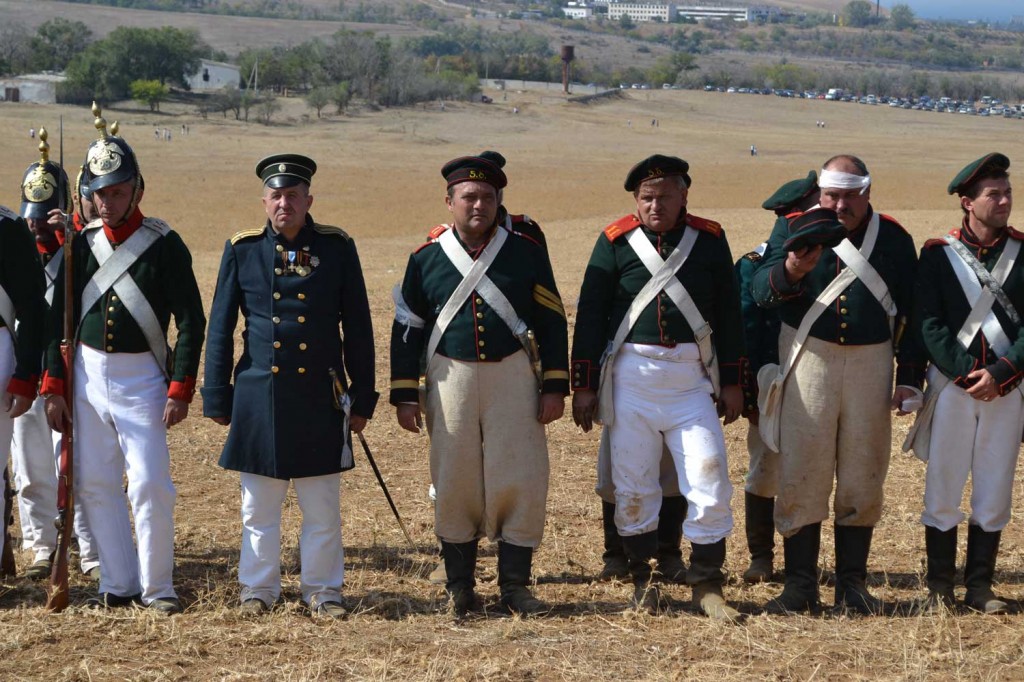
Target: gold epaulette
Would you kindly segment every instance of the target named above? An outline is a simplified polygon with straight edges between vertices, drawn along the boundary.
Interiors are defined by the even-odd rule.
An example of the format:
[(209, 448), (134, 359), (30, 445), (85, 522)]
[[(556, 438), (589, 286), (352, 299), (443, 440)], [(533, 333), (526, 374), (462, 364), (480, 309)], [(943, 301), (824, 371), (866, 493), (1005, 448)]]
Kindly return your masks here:
[(451, 226), (447, 224), (441, 224), (434, 227), (429, 231), (427, 235), (427, 239), (430, 240), (438, 239), (444, 232), (448, 230)]
[(687, 224), (699, 230), (707, 232), (717, 237), (722, 236), (722, 227), (718, 222), (691, 214), (687, 214), (686, 220)]
[(341, 228), (334, 226), (314, 224), (314, 230), (319, 233), (329, 235), (334, 235), (339, 236), (347, 240), (351, 239), (347, 232)]
[(755, 251), (753, 251), (745, 254), (740, 258), (745, 259), (751, 262), (756, 263), (763, 259), (763, 255)]
[(636, 216), (631, 214), (621, 218), (604, 228), (603, 232), (610, 242), (614, 242), (619, 237), (635, 229), (641, 225), (640, 221)]
[(240, 241), (251, 238), (261, 236), (264, 232), (266, 228), (261, 226), (260, 228), (245, 230), (238, 232), (231, 237), (230, 242), (233, 246)]

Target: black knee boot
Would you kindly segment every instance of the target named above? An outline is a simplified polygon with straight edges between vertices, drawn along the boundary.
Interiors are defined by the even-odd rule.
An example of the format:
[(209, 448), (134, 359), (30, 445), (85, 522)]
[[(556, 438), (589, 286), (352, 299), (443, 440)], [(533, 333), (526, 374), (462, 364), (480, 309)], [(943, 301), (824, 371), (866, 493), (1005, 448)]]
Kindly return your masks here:
[(933, 613), (942, 607), (951, 608), (955, 603), (954, 589), (956, 569), (957, 526), (945, 531), (929, 526), (925, 526), (927, 566), (927, 585), (929, 593), (922, 607), (922, 612)]
[(528, 587), (531, 577), (533, 548), (514, 545), (500, 541), (498, 560), (498, 579), (501, 604), (512, 613), (517, 613), (523, 616), (537, 615), (549, 611), (548, 607), (534, 596)]
[(687, 513), (687, 502), (685, 497), (680, 496), (663, 497), (659, 514), (657, 564), (657, 571), (663, 580), (670, 582), (682, 584), (686, 582), (687, 567), (682, 558), (681, 542), (682, 538), (682, 525)]
[(987, 532), (977, 525), (968, 525), (967, 557), (965, 571), (965, 583), (967, 590), (964, 601), (969, 608), (988, 614), (996, 615), (1005, 613), (1008, 605), (996, 596), (992, 590), (994, 571), (1001, 535), (1001, 531)]
[(883, 609), (883, 602), (870, 594), (866, 586), (867, 564), (874, 527), (846, 526), (836, 525), (835, 531), (836, 569), (835, 602), (836, 608), (846, 608), (865, 615), (873, 615), (881, 613)]
[(623, 579), (629, 576), (629, 568), (621, 537), (618, 532), (615, 522), (615, 513), (616, 505), (602, 500), (602, 521), (604, 544), (604, 551), (602, 557), (604, 563), (603, 568), (599, 576), (600, 580)]
[(803, 527), (794, 535), (783, 539), (785, 570), (784, 588), (781, 594), (766, 605), (766, 611), (770, 613), (783, 614), (794, 612), (817, 611), (820, 607), (819, 599), (817, 562), (820, 549), (820, 537), (821, 523), (815, 523)]
[(711, 544), (693, 544), (688, 581), (693, 586), (692, 604), (711, 619), (732, 622), (737, 622), (742, 618), (741, 614), (726, 603), (722, 591), (725, 575), (722, 569), (726, 554), (726, 543), (724, 539)]
[(442, 541), (442, 553), (447, 576), (446, 589), (450, 597), (452, 606), (457, 616), (462, 616), (477, 608), (477, 598), (474, 590), (475, 584), (475, 571), (478, 547), (478, 540), (464, 543), (451, 543)]
[(660, 609), (660, 594), (656, 585), (652, 585), (652, 570), (650, 562), (656, 555), (658, 546), (658, 536), (657, 531), (650, 531), (639, 535), (629, 536), (622, 536), (621, 541), (628, 560), (629, 573), (633, 584), (633, 596), (629, 604), (630, 608), (646, 610), (653, 613)]
[(745, 518), (747, 545), (751, 556), (750, 566), (743, 574), (744, 581), (750, 583), (770, 582), (773, 574), (774, 544), (774, 497), (763, 497), (745, 492)]

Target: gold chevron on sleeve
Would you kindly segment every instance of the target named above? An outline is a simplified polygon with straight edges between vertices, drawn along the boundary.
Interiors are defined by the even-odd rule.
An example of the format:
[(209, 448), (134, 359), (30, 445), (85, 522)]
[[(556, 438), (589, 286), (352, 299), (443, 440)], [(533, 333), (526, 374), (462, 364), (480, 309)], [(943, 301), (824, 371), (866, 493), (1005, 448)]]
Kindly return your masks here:
[(391, 390), (406, 389), (418, 389), (419, 385), (419, 380), (403, 380), (397, 379), (391, 382)]
[(569, 372), (564, 370), (549, 370), (543, 372), (543, 380), (555, 380), (562, 379), (568, 381), (569, 379)]
[(539, 284), (535, 284), (533, 290), (533, 298), (537, 303), (554, 311), (564, 318), (565, 314), (563, 305), (559, 297), (554, 293)]

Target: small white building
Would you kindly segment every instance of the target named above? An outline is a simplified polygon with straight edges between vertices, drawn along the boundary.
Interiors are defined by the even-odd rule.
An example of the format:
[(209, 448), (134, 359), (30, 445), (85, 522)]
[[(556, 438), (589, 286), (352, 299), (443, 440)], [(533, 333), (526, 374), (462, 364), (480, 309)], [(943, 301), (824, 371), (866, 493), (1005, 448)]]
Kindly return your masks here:
[(594, 15), (594, 8), (584, 2), (570, 2), (561, 8), (565, 18), (587, 20), (592, 19)]
[(236, 65), (204, 59), (202, 59), (199, 69), (196, 73), (188, 77), (189, 88), (195, 92), (220, 90), (224, 88), (238, 88), (240, 80), (240, 68)]
[(57, 85), (67, 79), (63, 73), (41, 73), (5, 78), (0, 78), (0, 101), (45, 104), (54, 104), (57, 100)]

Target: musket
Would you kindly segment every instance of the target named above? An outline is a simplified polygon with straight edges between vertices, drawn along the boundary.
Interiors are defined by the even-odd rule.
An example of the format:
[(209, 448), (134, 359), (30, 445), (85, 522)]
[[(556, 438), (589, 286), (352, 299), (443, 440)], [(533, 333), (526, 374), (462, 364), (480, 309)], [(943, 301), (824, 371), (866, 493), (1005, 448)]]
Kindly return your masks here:
[[(376, 479), (405, 538), (412, 549), (417, 549), (399, 513), (365, 438), (361, 433), (357, 433), (358, 439), (375, 475)], [(330, 367), (329, 372), (334, 384), (334, 389), (340, 405), (340, 399), (347, 393), (335, 369)]]
[[(59, 612), (65, 609), (69, 602), (68, 571), (69, 549), (74, 517), (74, 497), (73, 474), (74, 430), (72, 425), (74, 366), (74, 304), (73, 245), (75, 231), (71, 216), (65, 214), (64, 227), (63, 262), (64, 289), (63, 334), (60, 349), (64, 373), (64, 399), (67, 411), (67, 418), (62, 426), (60, 453), (58, 465), (58, 513), (55, 523), (58, 533), (47, 597), (46, 610)], [(64, 169), (63, 140), (63, 119), (61, 115), (60, 122), (60, 165)], [(58, 175), (58, 191), (67, 191), (61, 186), (63, 173)]]

